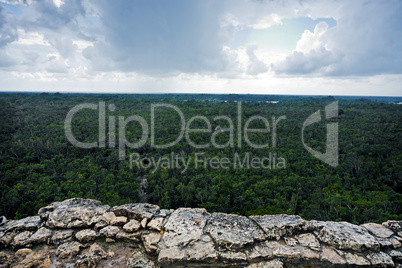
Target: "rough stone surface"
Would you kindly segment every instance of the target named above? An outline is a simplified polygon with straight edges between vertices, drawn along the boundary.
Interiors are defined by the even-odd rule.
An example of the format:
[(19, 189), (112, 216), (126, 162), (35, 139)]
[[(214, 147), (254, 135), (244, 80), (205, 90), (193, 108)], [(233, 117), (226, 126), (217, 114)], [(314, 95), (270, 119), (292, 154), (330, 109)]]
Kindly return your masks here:
[(60, 202), (56, 202), (46, 207), (40, 209), (38, 213), (42, 219), (42, 220), (46, 222), (46, 226), (53, 228), (68, 228), (87, 227), (97, 223), (100, 219), (102, 215), (110, 209), (110, 207), (106, 205), (102, 206), (100, 201), (88, 199), (74, 198)]
[(127, 217), (121, 216), (113, 218), (110, 222), (110, 225), (115, 226), (121, 226), (125, 224), (126, 222), (127, 224)]
[(367, 257), (373, 266), (376, 265), (380, 265), (384, 267), (390, 266), (389, 267), (395, 266), (394, 265), (391, 256), (383, 252), (374, 252), (369, 254), (368, 253)]
[(82, 252), (79, 256), (78, 254), (79, 260), (75, 262), (74, 267), (80, 267), (85, 268), (92, 267), (96, 268), (99, 263), (102, 259), (106, 259), (107, 255), (104, 249), (96, 243), (93, 243), (88, 249), (82, 250)]
[(137, 203), (135, 204), (129, 204), (113, 207), (113, 212), (114, 212), (116, 216), (124, 216), (130, 219), (135, 219), (139, 221), (140, 221), (144, 218), (151, 219), (154, 215), (159, 214), (160, 209), (159, 206), (150, 204), (142, 203)]
[(255, 240), (260, 241), (264, 240), (266, 236), (262, 229), (254, 222), (247, 217), (228, 214), (218, 213), (213, 213), (207, 223), (205, 230), (212, 238), (216, 243), (220, 247), (224, 249), (231, 250), (236, 250), (242, 248), (247, 245), (253, 244)]
[(66, 258), (74, 256), (78, 254), (83, 245), (78, 242), (66, 242), (68, 243), (61, 244), (57, 249), (57, 256), (60, 258)]
[(381, 224), (388, 228), (392, 230), (396, 233), (401, 233), (402, 231), (402, 221), (389, 220), (389, 221), (383, 223)]
[(103, 223), (107, 225), (111, 224), (111, 223), (116, 217), (116, 215), (112, 212), (107, 212), (103, 214), (100, 218), (101, 221), (96, 224), (100, 224), (99, 225)]
[(320, 250), (320, 244), (319, 242), (313, 234), (309, 233), (304, 233), (306, 234), (302, 234), (295, 236), (295, 239), (297, 239), (298, 243), (299, 244), (304, 247), (308, 247), (314, 250)]
[(148, 218), (143, 218), (140, 223), (141, 227), (145, 229), (147, 226)]
[(126, 241), (139, 242), (140, 242), (140, 239), (141, 233), (137, 232), (138, 233), (128, 233), (122, 230), (121, 230), (116, 234), (116, 238), (119, 239)]
[(398, 235), (401, 231), (401, 221), (388, 221), (381, 225), (370, 223), (359, 226), (344, 222), (305, 221), (298, 216), (286, 215), (272, 215), (247, 217), (218, 213), (208, 213), (205, 209), (193, 208), (182, 208), (174, 210), (160, 210), (158, 206), (147, 204), (131, 204), (110, 208), (95, 200), (72, 199), (52, 204), (40, 210), (40, 217), (30, 217), (16, 221), (10, 220), (0, 228), (0, 267), (196, 267), (355, 267), (402, 267), (402, 238)]
[(147, 255), (142, 252), (137, 252), (133, 254), (132, 258), (129, 259), (127, 263), (127, 268), (152, 268), (156, 267), (153, 261), (148, 258)]
[(397, 260), (402, 260), (402, 252), (400, 251), (395, 250), (391, 250), (389, 253), (389, 254), (391, 257), (396, 259)]
[(159, 217), (159, 218), (152, 219), (148, 224), (147, 223), (148, 228), (159, 231), (163, 230), (162, 229), (162, 225), (164, 218)]
[(0, 227), (0, 232), (20, 231), (23, 230), (34, 230), (38, 229), (41, 223), (41, 220), (39, 216), (34, 216), (32, 217), (28, 217), (20, 220), (12, 221), (8, 221), (5, 226)]
[(275, 215), (255, 216), (249, 217), (253, 220), (264, 230), (270, 239), (275, 239), (279, 240), (282, 236), (287, 235), (291, 235), (301, 229), (302, 225), (304, 224), (304, 220), (301, 217), (293, 215), (285, 215), (281, 214), (279, 215)]
[(351, 265), (364, 266), (370, 266), (371, 263), (365, 258), (362, 255), (349, 253), (350, 252), (345, 252), (344, 257), (345, 255), (346, 262)]
[(127, 232), (134, 232), (140, 229), (141, 225), (139, 224), (141, 223), (136, 220), (133, 219), (131, 220), (123, 226), (123, 229)]
[(116, 236), (116, 234), (121, 230), (118, 227), (114, 226), (108, 226), (100, 230), (100, 234), (101, 236), (105, 236), (109, 238), (112, 238)]
[(387, 238), (393, 235), (394, 233), (393, 231), (387, 228), (383, 225), (378, 224), (374, 223), (367, 223), (367, 224), (360, 225), (365, 228), (372, 234), (380, 238)]
[(321, 259), (322, 261), (336, 265), (344, 265), (346, 264), (346, 260), (341, 257), (335, 250), (324, 246), (321, 255)]
[(63, 229), (61, 230), (55, 230), (50, 240), (50, 243), (53, 244), (58, 245), (62, 243), (67, 241), (71, 241), (74, 231), (70, 229)]
[(77, 239), (78, 240), (82, 242), (87, 242), (93, 240), (95, 240), (99, 235), (95, 230), (89, 229), (85, 229), (76, 233), (75, 236)]
[(16, 234), (15, 232), (7, 232), (9, 233), (4, 233), (0, 235), (0, 241), (1, 245), (4, 245), (2, 246), (7, 247), (9, 245), (13, 238)]
[(378, 249), (380, 245), (377, 241), (376, 238), (369, 234), (366, 228), (345, 222), (327, 222), (311, 221), (310, 223), (314, 228), (314, 234), (323, 242), (336, 247), (339, 249), (349, 249), (358, 251), (362, 251), (365, 249)]
[(253, 248), (250, 250), (246, 250), (247, 254), (250, 261), (257, 261), (263, 259), (271, 259), (273, 256), (273, 252), (271, 248), (271, 247), (268, 246), (269, 241), (265, 241), (260, 243), (255, 244)]
[(17, 255), (17, 252), (14, 259), (14, 263), (10, 266), (18, 268), (33, 267), (44, 268), (51, 267), (52, 261), (49, 254), (46, 252), (41, 252), (37, 253), (25, 251)]
[(38, 229), (38, 231), (33, 234), (29, 239), (29, 243), (48, 243), (48, 241), (52, 233), (52, 230), (48, 228), (44, 227)]
[(167, 222), (164, 226), (165, 232), (163, 236), (163, 242), (167, 247), (178, 246), (182, 247), (193, 241), (199, 240), (204, 230), (207, 221), (210, 217), (210, 214), (207, 213), (205, 209), (199, 209), (179, 208), (171, 214)]
[(251, 268), (283, 268), (283, 263), (279, 260), (274, 260), (270, 261), (262, 262), (258, 263), (254, 263), (246, 267)]
[(28, 231), (24, 231), (15, 236), (11, 244), (14, 247), (22, 247), (28, 244), (29, 243), (29, 239), (32, 234), (32, 232)]
[(159, 233), (153, 232), (145, 233), (146, 232), (142, 233), (142, 238), (145, 249), (147, 252), (151, 252), (156, 251), (158, 247), (157, 246), (158, 242), (159, 242), (162, 235)]

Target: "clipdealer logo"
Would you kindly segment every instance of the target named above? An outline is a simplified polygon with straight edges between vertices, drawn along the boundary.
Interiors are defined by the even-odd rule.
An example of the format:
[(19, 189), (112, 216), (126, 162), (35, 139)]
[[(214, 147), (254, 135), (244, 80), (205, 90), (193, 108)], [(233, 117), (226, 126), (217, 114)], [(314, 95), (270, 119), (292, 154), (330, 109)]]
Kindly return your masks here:
[[(160, 149), (173, 147), (184, 139), (191, 146), (198, 149), (203, 149), (213, 146), (218, 149), (229, 147), (241, 148), (244, 140), (247, 145), (256, 149), (261, 149), (269, 147), (276, 148), (277, 144), (277, 126), (283, 120), (287, 120), (286, 116), (273, 117), (269, 120), (263, 116), (255, 115), (247, 119), (243, 127), (242, 116), (242, 105), (240, 101), (237, 106), (237, 118), (233, 121), (229, 116), (223, 115), (213, 117), (213, 122), (227, 122), (228, 127), (224, 128), (220, 126), (213, 130), (211, 122), (206, 116), (194, 116), (187, 121), (182, 111), (176, 106), (169, 104), (150, 104), (150, 125), (142, 116), (134, 115), (128, 117), (109, 115), (106, 124), (106, 111), (113, 112), (118, 108), (113, 104), (106, 106), (105, 102), (99, 102), (98, 104), (88, 103), (79, 104), (72, 108), (68, 113), (65, 120), (65, 133), (68, 140), (75, 146), (86, 149), (93, 148), (114, 148), (118, 147), (119, 160), (126, 160), (126, 148), (136, 149), (140, 148), (146, 144), (150, 137), (150, 147)], [(321, 121), (320, 109), (307, 118), (302, 127), (302, 143), (307, 151), (320, 160), (334, 167), (338, 166), (338, 123), (327, 124), (327, 144), (325, 153), (320, 153), (307, 146), (304, 140), (304, 130), (308, 126)], [(170, 109), (178, 114), (180, 118), (180, 133), (174, 141), (166, 144), (155, 144), (155, 118), (157, 110)], [(83, 142), (76, 139), (73, 134), (72, 122), (75, 115), (85, 109), (98, 110), (98, 140), (91, 142)], [(243, 159), (236, 153), (233, 160), (234, 166), (237, 162), (241, 167), (256, 168), (273, 168), (272, 163), (279, 163), (274, 168), (286, 168), (285, 160), (281, 157), (277, 157), (276, 153), (269, 153), (269, 157), (259, 158), (251, 157), (247, 152)], [(180, 162), (186, 171), (191, 159), (182, 159), (180, 155), (175, 156), (175, 162), (165, 161), (163, 157), (156, 159), (151, 158), (141, 161), (138, 153), (130, 154), (130, 167), (133, 163), (142, 168), (155, 168), (159, 166), (166, 168), (177, 168)], [(218, 159), (214, 158), (194, 159), (196, 165), (205, 167), (207, 162), (211, 168), (227, 168), (228, 161), (226, 157)], [(137, 122), (142, 130), (140, 139), (135, 143), (127, 140), (126, 133), (127, 124)], [(254, 144), (249, 137), (249, 133), (267, 133), (271, 139), (271, 143), (259, 144)], [(210, 142), (205, 144), (196, 144), (191, 138), (189, 133), (211, 133)], [(337, 117), (338, 113), (338, 101), (325, 106), (326, 119)], [(229, 132), (229, 140), (224, 144), (217, 144), (216, 136), (223, 132)], [(191, 128), (195, 120), (204, 122), (206, 127), (201, 129)], [(265, 127), (258, 129), (249, 127), (253, 121), (261, 121)], [(149, 163), (144, 167), (143, 162)], [(164, 157), (168, 160), (173, 157)], [(238, 123), (235, 131), (235, 123)], [(115, 139), (118, 132), (118, 140)], [(235, 138), (237, 138), (237, 142), (235, 146)], [(154, 166), (149, 165), (154, 162)], [(118, 127), (116, 131), (116, 122)]]
[[(322, 153), (311, 148), (305, 144), (304, 137), (304, 131), (307, 126), (317, 123), (321, 121), (321, 114), (320, 110), (318, 110), (309, 116), (304, 123), (302, 129), (302, 142), (305, 149), (311, 154), (320, 160), (333, 167), (338, 166), (339, 162), (338, 136), (338, 123), (331, 123), (326, 125), (327, 130), (326, 143), (326, 152)], [(335, 101), (325, 107), (325, 119), (329, 119), (338, 117), (338, 101)]]

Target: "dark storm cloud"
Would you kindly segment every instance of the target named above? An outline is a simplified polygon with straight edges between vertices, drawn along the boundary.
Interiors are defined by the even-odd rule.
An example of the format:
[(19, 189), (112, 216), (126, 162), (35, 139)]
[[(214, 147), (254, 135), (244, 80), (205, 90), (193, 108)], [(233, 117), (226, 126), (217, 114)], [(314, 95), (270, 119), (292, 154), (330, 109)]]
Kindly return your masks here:
[(97, 43), (94, 48), (89, 48), (85, 51), (85, 55), (98, 68), (107, 70), (114, 69), (158, 74), (168, 72), (218, 72), (226, 69), (229, 62), (227, 56), (222, 49), (227, 39), (227, 34), (220, 24), (220, 14), (223, 8), (220, 1), (188, 1), (184, 0), (162, 1), (129, 1), (119, 1), (119, 3), (104, 0), (97, 3), (100, 13), (100, 19), (104, 28), (105, 41)]

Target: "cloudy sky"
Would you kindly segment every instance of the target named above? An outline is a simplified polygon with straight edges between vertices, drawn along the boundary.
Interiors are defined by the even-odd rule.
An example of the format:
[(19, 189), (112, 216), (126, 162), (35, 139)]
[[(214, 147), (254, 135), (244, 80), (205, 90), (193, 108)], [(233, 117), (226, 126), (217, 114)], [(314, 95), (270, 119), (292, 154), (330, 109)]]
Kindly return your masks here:
[(129, 93), (221, 93), (359, 95), (402, 96), (402, 0), (353, 1), (345, 0), (324, 1), (250, 0), (146, 0), (0, 0), (0, 91), (114, 92)]

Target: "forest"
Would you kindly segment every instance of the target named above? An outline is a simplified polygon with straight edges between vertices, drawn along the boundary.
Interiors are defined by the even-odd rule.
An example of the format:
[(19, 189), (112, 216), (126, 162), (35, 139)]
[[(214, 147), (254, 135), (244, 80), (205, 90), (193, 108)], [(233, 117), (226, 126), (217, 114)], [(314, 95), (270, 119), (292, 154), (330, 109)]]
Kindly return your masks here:
[[(71, 94), (49, 93), (35, 94), (9, 93), (0, 95), (0, 215), (16, 219), (36, 214), (39, 208), (53, 202), (75, 197), (96, 199), (112, 206), (126, 203), (147, 202), (156, 204), (163, 208), (201, 207), (210, 212), (234, 213), (239, 215), (296, 214), (308, 220), (346, 221), (357, 224), (402, 219), (402, 106), (388, 101), (355, 98), (229, 95), (225, 96), (201, 95)], [(196, 144), (210, 144), (197, 149), (184, 137), (176, 144), (167, 148), (154, 148), (149, 130), (146, 142), (137, 148), (125, 147), (126, 160), (119, 159), (121, 131), (121, 123), (130, 116), (140, 116), (151, 126), (151, 105), (168, 104), (179, 108), (187, 121), (193, 117), (192, 129), (206, 129), (205, 117), (211, 124), (212, 132), (188, 132), (188, 138)], [(307, 127), (304, 132), (305, 142), (316, 151), (325, 152), (327, 123), (338, 122), (339, 166), (333, 167), (314, 157), (304, 148), (301, 137), (303, 122), (312, 114), (335, 100), (339, 102), (338, 116)], [(154, 144), (169, 144), (176, 140), (180, 132), (181, 119), (176, 110), (160, 107), (154, 118)], [(73, 107), (85, 103), (99, 106), (104, 102), (106, 109), (104, 142), (99, 137), (99, 111), (92, 109), (82, 109), (75, 114), (70, 123), (75, 140), (88, 143), (96, 141), (99, 145), (87, 149), (74, 146), (66, 135), (66, 116)], [(238, 168), (232, 160), (237, 156), (243, 161), (245, 156), (260, 158), (276, 155), (287, 162), (282, 168)], [(249, 132), (247, 139), (237, 136), (240, 101), (242, 126), (252, 116), (267, 118), (271, 132)], [(135, 120), (124, 125), (124, 137), (128, 143), (139, 143), (144, 134), (141, 123)], [(195, 166), (196, 154), (207, 158), (231, 159), (225, 168), (214, 168), (206, 164), (201, 168)], [(161, 159), (173, 158), (188, 159), (188, 166), (184, 173), (182, 166), (167, 165), (156, 168), (150, 164)], [(231, 128), (229, 120), (216, 119), (220, 116), (226, 116), (233, 119), (234, 137), (230, 146), (231, 132), (223, 130)], [(275, 137), (272, 136), (272, 118), (287, 117), (277, 124)], [(250, 128), (264, 128), (263, 119), (250, 122)], [(222, 129), (213, 137), (218, 146), (211, 146), (211, 133)], [(140, 161), (133, 165), (129, 158), (134, 155)], [(247, 143), (267, 145), (263, 148), (255, 148)], [(204, 160), (198, 160), (201, 166)]]

